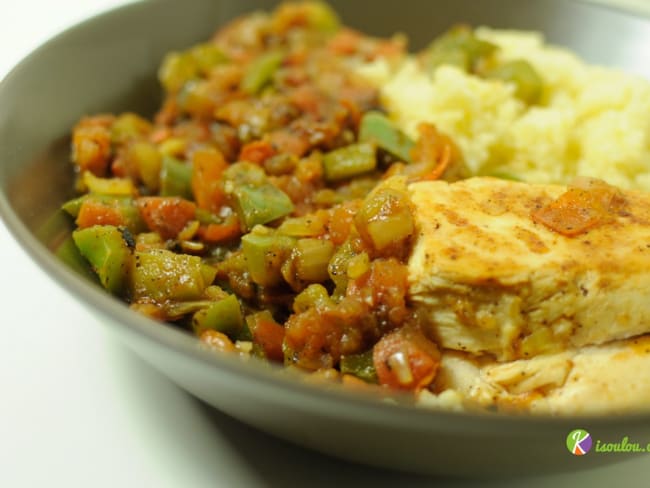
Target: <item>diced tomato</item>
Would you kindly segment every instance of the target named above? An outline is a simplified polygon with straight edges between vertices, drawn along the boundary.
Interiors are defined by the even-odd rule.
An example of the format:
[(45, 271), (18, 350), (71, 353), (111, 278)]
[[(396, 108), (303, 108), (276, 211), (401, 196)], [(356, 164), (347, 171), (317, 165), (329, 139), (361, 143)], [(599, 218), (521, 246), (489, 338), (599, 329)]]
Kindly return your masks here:
[(349, 236), (354, 221), (354, 217), (358, 208), (358, 202), (349, 202), (335, 207), (330, 210), (329, 231), (329, 239), (336, 245), (341, 245)]
[(343, 331), (341, 325), (338, 320), (334, 320), (317, 310), (313, 308), (302, 313), (291, 316), (286, 325), (286, 345), (292, 353), (291, 361), (295, 362), (300, 367), (311, 370), (317, 370), (323, 368), (333, 367), (340, 357), (340, 342)]
[(239, 237), (242, 233), (241, 227), (238, 218), (234, 218), (229, 221), (222, 224), (209, 224), (200, 228), (198, 232), (199, 237), (204, 241), (210, 243), (219, 243), (233, 240)]
[(382, 331), (390, 330), (401, 325), (407, 317), (409, 313), (405, 299), (408, 288), (408, 271), (406, 266), (393, 258), (387, 259), (376, 259), (371, 264), (369, 272), (356, 279), (349, 282), (346, 294), (348, 297), (355, 298), (372, 306), (374, 314)]
[(259, 314), (253, 318), (251, 330), (253, 338), (253, 342), (261, 347), (265, 355), (269, 360), (278, 361), (282, 361), (284, 357), (283, 348), (283, 344), (285, 333), (285, 328), (269, 317), (266, 317), (265, 314)]
[(84, 228), (91, 227), (95, 225), (111, 225), (118, 226), (125, 225), (125, 219), (121, 212), (116, 208), (110, 205), (90, 199), (83, 201), (79, 211), (76, 222), (79, 228)]
[(348, 28), (343, 28), (334, 36), (329, 40), (327, 47), (330, 52), (339, 55), (350, 55), (356, 53), (360, 46), (363, 37), (360, 33)]
[(399, 56), (403, 54), (405, 50), (406, 46), (405, 39), (397, 37), (392, 39), (386, 40), (379, 40), (376, 45), (376, 48), (374, 54), (375, 56), (382, 57), (390, 58)]
[(164, 102), (161, 108), (155, 117), (155, 123), (158, 125), (172, 125), (177, 117), (179, 112), (178, 104), (175, 97), (168, 97)]
[(220, 181), (223, 171), (227, 168), (228, 164), (220, 151), (213, 148), (195, 150), (192, 157), (193, 165), (191, 184), (193, 193), (197, 204), (199, 208), (203, 208), (216, 213), (224, 202), (225, 194)]
[(406, 327), (383, 336), (373, 349), (373, 362), (376, 370), (379, 383), (392, 388), (404, 390), (420, 390), (428, 386), (434, 379), (440, 365), (440, 353), (437, 346), (427, 338), (418, 330)]
[(159, 127), (152, 132), (149, 138), (152, 143), (158, 144), (166, 140), (172, 136), (172, 130), (168, 127)]
[(321, 105), (326, 101), (324, 94), (312, 85), (303, 85), (292, 90), (290, 94), (290, 100), (295, 105), (304, 113), (319, 114)]
[(165, 239), (175, 238), (183, 229), (195, 216), (196, 206), (194, 203), (179, 197), (141, 197), (136, 200), (136, 204), (143, 219), (150, 230), (158, 233)]
[(111, 134), (109, 128), (99, 124), (90, 124), (82, 122), (75, 129), (73, 133), (72, 143), (73, 153), (73, 161), (78, 165), (81, 172), (85, 171), (89, 171), (98, 176), (105, 176), (111, 157)]
[(269, 142), (262, 140), (257, 140), (246, 144), (242, 148), (238, 160), (249, 162), (261, 165), (269, 158), (277, 154), (273, 147)]
[(301, 157), (310, 149), (309, 135), (287, 129), (281, 129), (270, 133), (269, 141), (278, 153), (288, 153), (296, 156)]
[(602, 184), (589, 188), (571, 188), (547, 205), (535, 211), (531, 215), (533, 220), (560, 234), (570, 237), (576, 236), (596, 227), (610, 222), (615, 218), (615, 214), (624, 203), (617, 189), (602, 182)]

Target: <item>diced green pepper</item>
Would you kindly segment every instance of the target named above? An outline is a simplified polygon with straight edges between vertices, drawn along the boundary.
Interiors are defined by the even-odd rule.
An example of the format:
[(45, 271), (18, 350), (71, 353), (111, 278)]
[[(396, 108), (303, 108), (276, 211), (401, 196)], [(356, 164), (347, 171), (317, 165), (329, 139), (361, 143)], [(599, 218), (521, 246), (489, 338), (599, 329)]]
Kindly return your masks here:
[(268, 182), (267, 176), (264, 170), (257, 164), (246, 162), (236, 162), (224, 170), (222, 177), (225, 181), (231, 182), (233, 186), (248, 184), (249, 185), (258, 186)]
[(175, 158), (179, 157), (183, 157), (184, 154), (188, 145), (188, 139), (181, 137), (170, 137), (158, 145), (158, 150), (163, 157), (168, 156)]
[(482, 60), (484, 60), (493, 54), (499, 48), (495, 45), (476, 37), (472, 29), (466, 26), (461, 25), (452, 28), (434, 40), (428, 48), (425, 54), (425, 63), (430, 70), (434, 70), (442, 64), (449, 64), (454, 65), (468, 72), (472, 72), (480, 65)]
[(181, 89), (186, 82), (198, 76), (198, 68), (197, 63), (191, 53), (185, 52), (181, 53), (177, 52), (170, 52), (164, 59), (158, 72), (158, 78), (166, 91), (174, 93)]
[(232, 338), (236, 337), (241, 331), (243, 324), (243, 318), (240, 305), (235, 295), (229, 295), (228, 297), (213, 303), (209, 306), (196, 312), (193, 316), (192, 325), (195, 333), (199, 335), (204, 331), (210, 329), (216, 330), (225, 334)]
[(71, 216), (75, 218), (78, 216), (81, 206), (85, 200), (90, 197), (87, 195), (83, 195), (83, 196), (72, 199), (62, 204), (61, 209), (63, 210)]
[(295, 267), (296, 277), (301, 280), (307, 282), (321, 282), (325, 281), (329, 278), (328, 271), (328, 265), (330, 260), (334, 253), (334, 246), (332, 242), (328, 240), (311, 238), (306, 238), (297, 240), (295, 251)]
[(257, 225), (262, 225), (273, 221), (290, 214), (294, 209), (293, 203), (285, 193), (270, 183), (266, 183), (259, 186), (255, 186), (246, 184), (235, 186), (233, 193), (235, 200), (235, 207), (241, 222), (242, 222), (248, 231)]
[(330, 306), (334, 303), (331, 299), (326, 288), (320, 284), (311, 284), (296, 296), (293, 303), (293, 311), (296, 313), (304, 312), (310, 308), (321, 308)]
[(191, 187), (192, 167), (171, 156), (164, 156), (162, 162), (162, 167), (160, 175), (160, 196), (179, 196), (191, 200), (193, 199)]
[(136, 193), (134, 184), (130, 178), (104, 178), (98, 177), (89, 171), (84, 171), (82, 178), (83, 182), (89, 193), (93, 194), (117, 196), (130, 196)]
[(324, 33), (333, 33), (337, 31), (341, 25), (338, 17), (334, 10), (326, 3), (321, 1), (309, 1), (304, 4), (307, 15), (307, 20), (310, 26)]
[(252, 341), (253, 339), (251, 330), (249, 326), (249, 321), (247, 316), (246, 319), (243, 323), (239, 331), (233, 339), (237, 341)]
[(373, 352), (372, 349), (361, 354), (346, 355), (342, 356), (340, 362), (340, 369), (341, 373), (353, 375), (367, 382), (373, 383), (377, 383), (377, 375), (373, 360)]
[(359, 133), (359, 141), (375, 143), (376, 145), (404, 162), (411, 163), (412, 161), (410, 153), (415, 144), (406, 134), (394, 126), (392, 122), (385, 116), (379, 112), (371, 111), (364, 114), (361, 121)]
[(212, 68), (227, 61), (229, 59), (219, 47), (212, 43), (201, 43), (191, 48), (191, 54), (199, 71), (203, 74), (208, 74)]
[(323, 156), (323, 162), (325, 177), (328, 181), (333, 181), (351, 178), (358, 175), (369, 172), (375, 169), (377, 164), (374, 144), (368, 143), (360, 143), (346, 146), (328, 153)]
[(271, 234), (264, 235), (259, 233), (254, 232), (242, 236), (242, 248), (246, 263), (253, 282), (263, 286), (275, 286), (282, 282), (281, 266), (288, 257), (294, 244), (295, 240), (286, 236)]
[(209, 117), (214, 111), (215, 105), (209, 84), (206, 80), (200, 79), (188, 81), (180, 90), (177, 97), (178, 107), (185, 112), (191, 115), (199, 117)]
[(153, 143), (142, 141), (131, 144), (126, 151), (126, 158), (135, 166), (142, 181), (149, 190), (153, 193), (157, 192), (160, 186), (162, 163), (162, 156), (157, 147)]
[(205, 209), (199, 208), (197, 207), (195, 211), (195, 219), (201, 224), (222, 224), (224, 219)]
[(523, 181), (520, 177), (511, 173), (502, 171), (495, 171), (487, 174), (487, 176), (490, 176), (496, 178), (513, 181)]
[(486, 74), (486, 78), (497, 79), (515, 84), (515, 95), (527, 104), (534, 104), (540, 101), (543, 90), (543, 83), (542, 79), (535, 69), (526, 60), (514, 60), (497, 67)]
[(168, 319), (173, 320), (181, 319), (183, 317), (189, 314), (193, 314), (204, 308), (208, 307), (214, 303), (214, 300), (204, 299), (206, 300), (197, 300), (182, 302), (172, 302), (165, 305), (164, 309), (165, 315)]
[(82, 256), (71, 235), (63, 241), (56, 250), (55, 255), (68, 266), (75, 271), (86, 278), (98, 281), (98, 276), (91, 268), (87, 259)]
[(241, 84), (241, 90), (246, 93), (251, 94), (256, 94), (270, 81), (274, 73), (280, 66), (284, 58), (284, 53), (280, 51), (273, 51), (261, 55), (250, 63), (245, 72)]
[(213, 280), (216, 272), (213, 268), (203, 264), (200, 257), (182, 254), (178, 254), (162, 249), (151, 249), (144, 251), (135, 251), (131, 279), (132, 294), (135, 301), (145, 298), (160, 303), (171, 301), (187, 301), (200, 299), (205, 289)]
[(132, 251), (124, 235), (125, 231), (113, 226), (98, 226), (74, 231), (72, 237), (81, 255), (87, 259), (98, 276), (101, 284), (111, 293), (117, 295), (124, 295), (126, 291), (126, 286), (129, 269), (132, 258)]
[(317, 214), (315, 215), (311, 215), (285, 219), (278, 228), (278, 232), (285, 235), (296, 237), (316, 237), (326, 233), (327, 222), (326, 218)]
[(347, 271), (349, 262), (356, 254), (349, 239), (348, 239), (338, 248), (330, 260), (328, 267), (328, 273), (332, 281), (335, 283), (336, 287), (334, 291), (334, 295), (344, 295), (348, 282), (348, 276)]
[(370, 260), (368, 254), (365, 252), (363, 252), (351, 258), (348, 262), (347, 270), (347, 274), (348, 278), (352, 279), (356, 279), (360, 277), (370, 270)]
[(409, 205), (408, 194), (396, 188), (385, 186), (378, 188), (366, 198), (355, 218), (355, 224), (363, 240), (372, 245), (376, 250), (381, 252), (390, 246), (400, 245), (415, 232), (415, 223)]
[(111, 127), (111, 138), (113, 143), (122, 144), (131, 139), (144, 137), (151, 132), (152, 128), (151, 122), (136, 114), (128, 112), (117, 117)]

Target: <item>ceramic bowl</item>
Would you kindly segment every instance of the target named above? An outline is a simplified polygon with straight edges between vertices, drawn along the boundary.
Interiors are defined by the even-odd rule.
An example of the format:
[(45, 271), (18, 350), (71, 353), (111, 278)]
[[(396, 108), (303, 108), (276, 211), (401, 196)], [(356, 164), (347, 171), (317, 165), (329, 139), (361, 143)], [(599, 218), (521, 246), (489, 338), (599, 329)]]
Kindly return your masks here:
[[(621, 458), (616, 456), (572, 456), (565, 446), (566, 434), (576, 428), (588, 429), (595, 438), (650, 437), (650, 415), (585, 418), (552, 418), (429, 411), (398, 403), (387, 403), (350, 392), (313, 385), (255, 360), (245, 361), (200, 350), (197, 339), (176, 329), (136, 315), (60, 260), (71, 231), (71, 223), (58, 210), (61, 203), (72, 196), (72, 167), (69, 161), (69, 130), (82, 114), (130, 110), (151, 115), (162, 97), (154, 75), (164, 53), (204, 40), (218, 27), (236, 15), (269, 6), (269, 2), (246, 0), (161, 0), (131, 4), (87, 20), (52, 39), (21, 62), (0, 85), (0, 212), (17, 240), (40, 267), (124, 340), (125, 344), (183, 388), (217, 408), (249, 424), (303, 446), (354, 461), (414, 472), (464, 476), (510, 475), (580, 469)], [(457, 22), (543, 31), (551, 42), (572, 48), (590, 62), (619, 66), (650, 77), (650, 21), (615, 10), (567, 0), (429, 0), (382, 0), (349, 2), (331, 1), (347, 24), (373, 34), (388, 35), (396, 31), (407, 32), (415, 49), (423, 46), (438, 33)]]

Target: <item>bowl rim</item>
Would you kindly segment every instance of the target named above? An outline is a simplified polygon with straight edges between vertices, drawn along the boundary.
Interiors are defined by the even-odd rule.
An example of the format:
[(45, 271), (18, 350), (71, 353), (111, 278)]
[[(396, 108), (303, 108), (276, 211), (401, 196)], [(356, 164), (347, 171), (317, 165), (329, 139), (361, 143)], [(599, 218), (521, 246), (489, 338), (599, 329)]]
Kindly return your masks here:
[[(491, 413), (447, 410), (388, 403), (343, 387), (330, 388), (298, 380), (285, 374), (283, 366), (262, 367), (263, 360), (244, 361), (235, 355), (217, 354), (199, 347), (201, 341), (170, 324), (156, 322), (132, 311), (123, 303), (96, 286), (88, 286), (88, 282), (58, 259), (53, 252), (37, 239), (17, 215), (3, 190), (0, 194), (0, 217), (19, 246), (41, 270), (79, 304), (94, 312), (98, 312), (103, 321), (132, 334), (136, 334), (190, 360), (248, 382), (253, 385), (272, 389), (291, 398), (297, 398), (325, 409), (329, 406), (337, 406), (336, 415), (357, 420), (367, 420), (369, 412), (373, 414), (373, 421), (416, 430), (448, 431), (471, 430), (485, 434), (531, 435), (561, 428), (570, 430), (586, 422), (593, 428), (606, 428), (645, 425), (650, 421), (650, 412), (643, 411), (617, 414), (587, 415), (510, 414), (501, 412)], [(108, 9), (76, 22), (45, 41), (20, 60), (0, 81), (0, 94), (13, 79), (20, 77), (23, 68), (36, 60), (43, 53), (75, 34), (118, 16), (127, 15), (135, 9), (152, 8), (153, 2), (131, 0), (126, 3)], [(587, 0), (571, 0), (591, 8), (612, 10), (632, 16), (632, 11), (608, 5), (595, 4)], [(650, 22), (650, 14), (644, 18)]]

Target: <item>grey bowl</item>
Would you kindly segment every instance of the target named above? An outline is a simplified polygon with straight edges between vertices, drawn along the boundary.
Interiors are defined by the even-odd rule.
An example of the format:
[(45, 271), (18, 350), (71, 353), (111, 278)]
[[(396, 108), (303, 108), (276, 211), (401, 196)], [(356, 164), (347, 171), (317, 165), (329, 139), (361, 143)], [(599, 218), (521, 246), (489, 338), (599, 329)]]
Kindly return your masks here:
[[(54, 253), (64, 248), (71, 231), (70, 223), (57, 209), (72, 193), (72, 173), (68, 158), (70, 128), (81, 115), (99, 112), (131, 110), (152, 114), (160, 96), (154, 73), (164, 53), (207, 38), (214, 29), (237, 14), (269, 6), (269, 2), (246, 0), (161, 0), (128, 5), (86, 21), (51, 40), (20, 63), (0, 85), (0, 213), (17, 240), (41, 268), (102, 319), (135, 352), (188, 391), (226, 413), (263, 430), (310, 448), (362, 463), (423, 473), (468, 476), (502, 476), (582, 469), (621, 459), (616, 456), (571, 456), (565, 446), (565, 438), (573, 428), (585, 428), (597, 439), (614, 440), (630, 435), (650, 439), (650, 415), (638, 415), (590, 418), (541, 418), (425, 411), (407, 405), (384, 403), (349, 392), (309, 384), (256, 361), (244, 361), (199, 350), (196, 339), (169, 326), (156, 324), (135, 314), (90, 283), (88, 277), (66, 265)], [(459, 21), (493, 26), (543, 30), (551, 41), (570, 47), (591, 62), (616, 65), (650, 77), (650, 21), (618, 11), (565, 0), (462, 0), (448, 1), (384, 0), (349, 2), (331, 1), (349, 25), (380, 35), (407, 31), (415, 47), (421, 46), (451, 24)]]

